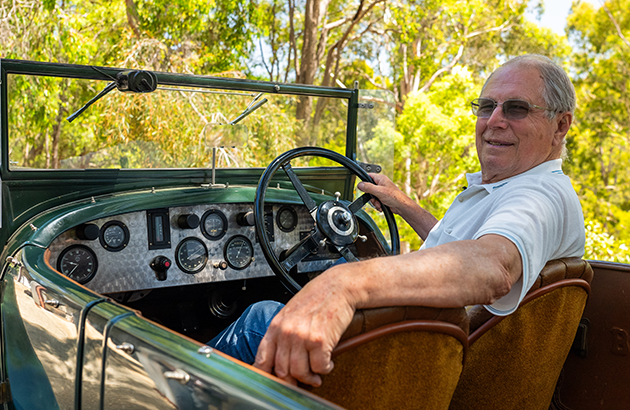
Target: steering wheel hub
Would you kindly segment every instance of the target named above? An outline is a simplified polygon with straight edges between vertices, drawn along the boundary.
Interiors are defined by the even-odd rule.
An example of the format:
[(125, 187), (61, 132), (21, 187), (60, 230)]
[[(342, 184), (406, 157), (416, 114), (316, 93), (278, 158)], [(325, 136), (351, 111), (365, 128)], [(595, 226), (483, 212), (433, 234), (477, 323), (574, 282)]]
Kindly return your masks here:
[(317, 214), (317, 225), (321, 232), (328, 238), (330, 242), (337, 246), (346, 246), (351, 244), (356, 240), (358, 233), (358, 225), (355, 217), (352, 213), (343, 203), (336, 201), (325, 201), (319, 207)]

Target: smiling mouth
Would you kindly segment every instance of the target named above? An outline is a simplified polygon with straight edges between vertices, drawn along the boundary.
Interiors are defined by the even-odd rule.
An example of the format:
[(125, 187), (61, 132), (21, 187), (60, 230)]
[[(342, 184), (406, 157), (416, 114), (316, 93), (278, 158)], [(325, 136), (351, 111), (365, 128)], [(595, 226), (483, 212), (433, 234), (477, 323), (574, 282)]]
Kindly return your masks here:
[(491, 146), (502, 147), (514, 145), (512, 143), (508, 143), (499, 141), (494, 141), (486, 140), (485, 142)]

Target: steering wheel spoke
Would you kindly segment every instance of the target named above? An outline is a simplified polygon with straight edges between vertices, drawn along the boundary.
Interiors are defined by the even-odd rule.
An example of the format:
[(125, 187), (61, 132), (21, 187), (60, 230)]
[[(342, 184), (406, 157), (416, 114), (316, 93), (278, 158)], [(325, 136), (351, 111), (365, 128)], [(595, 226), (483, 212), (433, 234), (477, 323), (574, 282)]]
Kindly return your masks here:
[(371, 194), (365, 193), (358, 198), (348, 206), (349, 209), (354, 215), (374, 197)]
[(352, 262), (358, 262), (358, 260), (355, 255), (351, 252), (348, 246), (344, 247), (337, 247), (338, 250), (347, 262), (351, 263)]
[(316, 252), (319, 246), (319, 241), (321, 240), (321, 236), (317, 230), (309, 235), (288, 251), (287, 250), (287, 255), (281, 263), (282, 267), (288, 271), (289, 271), (305, 258), (309, 255)]
[(291, 166), (290, 162), (286, 162), (282, 167), (289, 178), (296, 191), (304, 204), (307, 208), (309, 213), (315, 221), (315, 213), (317, 209), (317, 205), (315, 201), (311, 198), (306, 189), (297, 176), (293, 170)]

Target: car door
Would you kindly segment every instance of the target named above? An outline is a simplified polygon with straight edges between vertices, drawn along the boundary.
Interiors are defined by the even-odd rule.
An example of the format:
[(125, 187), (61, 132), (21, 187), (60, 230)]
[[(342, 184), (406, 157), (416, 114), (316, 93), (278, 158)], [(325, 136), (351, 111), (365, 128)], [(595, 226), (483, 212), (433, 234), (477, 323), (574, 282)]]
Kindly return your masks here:
[(34, 246), (26, 246), (9, 258), (3, 278), (4, 288), (1, 308), (2, 318), (2, 338), (5, 357), (5, 375), (9, 380), (13, 404), (18, 408), (31, 409), (75, 409), (77, 375), (77, 357), (81, 348), (80, 337), (82, 330), (82, 314), (89, 305), (101, 298), (59, 275), (53, 274), (43, 259), (44, 250)]
[[(328, 409), (337, 407), (305, 391), (279, 382), (265, 374), (255, 370), (215, 350), (175, 333), (170, 330), (119, 307), (121, 313), (108, 322), (102, 332), (107, 343), (103, 344), (104, 382), (101, 388), (102, 409), (300, 409)], [(93, 312), (112, 307), (100, 305)]]

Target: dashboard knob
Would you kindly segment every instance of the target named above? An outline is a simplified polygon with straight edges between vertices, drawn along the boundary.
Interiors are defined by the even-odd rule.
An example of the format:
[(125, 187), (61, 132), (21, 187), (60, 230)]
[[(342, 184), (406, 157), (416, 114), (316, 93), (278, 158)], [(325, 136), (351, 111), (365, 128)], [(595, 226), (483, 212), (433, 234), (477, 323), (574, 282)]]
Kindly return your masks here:
[(79, 239), (84, 240), (94, 240), (98, 238), (99, 234), (99, 229), (97, 225), (93, 224), (82, 224), (76, 228), (76, 234)]
[(254, 226), (254, 215), (253, 211), (249, 211), (247, 212), (239, 213), (236, 218), (238, 224), (242, 226)]
[(163, 281), (167, 279), (167, 271), (172, 265), (170, 259), (165, 256), (160, 255), (155, 257), (150, 263), (151, 268), (155, 273), (158, 281)]
[(228, 265), (226, 261), (224, 260), (220, 260), (222, 261), (213, 261), (212, 264), (215, 269), (219, 269), (223, 270), (227, 269)]
[(181, 229), (195, 229), (199, 227), (199, 223), (200, 221), (198, 216), (194, 214), (183, 214), (178, 217), (177, 221), (178, 225)]

